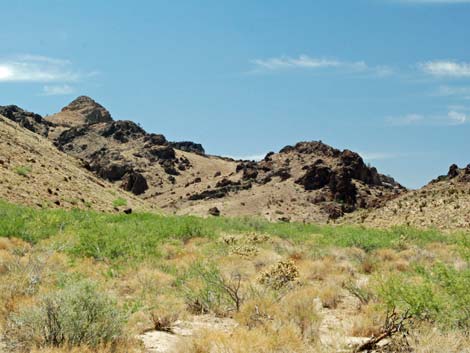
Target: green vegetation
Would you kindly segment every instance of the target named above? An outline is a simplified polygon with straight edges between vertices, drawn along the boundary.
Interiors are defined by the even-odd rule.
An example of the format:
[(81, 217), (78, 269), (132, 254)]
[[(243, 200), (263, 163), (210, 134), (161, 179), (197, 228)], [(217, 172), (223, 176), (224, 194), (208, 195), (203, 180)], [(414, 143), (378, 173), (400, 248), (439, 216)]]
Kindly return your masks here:
[(410, 273), (390, 276), (382, 285), (380, 293), (389, 308), (399, 308), (403, 311), (408, 311), (416, 318), (438, 322), (444, 330), (459, 329), (470, 333), (470, 294), (470, 267), (459, 271), (454, 268), (439, 263), (428, 269), (418, 268)]
[(325, 226), (295, 223), (272, 223), (261, 219), (243, 218), (210, 218), (206, 219), (190, 216), (165, 216), (150, 214), (107, 214), (90, 211), (41, 210), (12, 205), (0, 201), (0, 237), (16, 237), (34, 244), (39, 241), (47, 238), (65, 234), (74, 238), (74, 245), (68, 249), (75, 255), (111, 260), (136, 259), (160, 256), (158, 245), (171, 240), (180, 240), (185, 241), (197, 237), (213, 239), (227, 233), (239, 234), (255, 232), (290, 240), (295, 243), (313, 242), (322, 248), (330, 246), (360, 248), (367, 252), (383, 248), (399, 249), (404, 242), (419, 246), (434, 242), (449, 244), (457, 244), (463, 237), (456, 235), (447, 235), (436, 230), (420, 231), (410, 228), (398, 227), (387, 230), (347, 226)]
[(120, 207), (127, 206), (127, 200), (123, 198), (120, 197), (116, 199), (113, 202), (113, 206), (116, 207)]
[[(425, 231), (402, 227), (387, 229), (368, 229), (361, 227), (268, 222), (260, 219), (215, 217), (167, 216), (152, 214), (108, 214), (91, 211), (34, 209), (0, 202), (0, 324), (9, 329), (12, 345), (59, 346), (57, 353), (68, 351), (67, 345), (80, 347), (81, 351), (109, 352), (95, 347), (117, 342), (125, 352), (138, 352), (122, 332), (138, 333), (147, 328), (171, 331), (171, 326), (177, 319), (204, 313), (233, 318), (240, 325), (233, 334), (224, 332), (196, 338), (181, 352), (195, 352), (202, 347), (220, 346), (229, 351), (267, 351), (306, 352), (323, 350), (319, 338), (323, 315), (333, 314), (355, 323), (350, 332), (342, 332), (343, 336), (368, 336), (380, 332), (386, 312), (410, 313), (414, 320), (410, 332), (429, 333), (443, 341), (451, 332), (456, 352), (467, 344), (470, 327), (469, 295), (470, 279), (470, 245), (468, 233), (443, 233), (436, 230)], [(115, 301), (99, 293), (112, 293)], [(316, 298), (325, 312), (318, 312)]]
[(17, 313), (10, 316), (7, 325), (7, 331), (6, 336), (8, 345), (17, 349), (25, 350), (33, 346), (77, 346), (84, 345), (92, 347), (116, 342), (122, 333), (124, 318), (113, 301), (99, 292), (96, 285), (86, 281), (75, 284), (70, 284), (63, 289), (52, 292), (42, 297), (37, 304), (31, 307), (24, 307)]
[(19, 166), (15, 168), (15, 171), (18, 175), (26, 177), (27, 176), (31, 173), (32, 169), (30, 166)]

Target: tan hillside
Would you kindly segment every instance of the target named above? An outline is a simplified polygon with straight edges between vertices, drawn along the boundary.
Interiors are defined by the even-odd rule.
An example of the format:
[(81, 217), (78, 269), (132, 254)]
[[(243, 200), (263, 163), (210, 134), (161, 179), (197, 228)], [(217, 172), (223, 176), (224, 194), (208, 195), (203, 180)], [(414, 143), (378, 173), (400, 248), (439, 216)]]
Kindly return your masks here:
[[(336, 219), (356, 209), (378, 207), (385, 201), (396, 196), (405, 189), (391, 178), (379, 174), (376, 169), (366, 166), (359, 155), (348, 150), (340, 151), (320, 142), (304, 142), (283, 148), (279, 153), (271, 153), (261, 162), (238, 161), (228, 158), (206, 155), (201, 145), (190, 142), (169, 142), (163, 135), (147, 133), (139, 126), (131, 121), (109, 120), (110, 114), (99, 104), (87, 97), (79, 97), (59, 113), (47, 118), (47, 123), (51, 124), (48, 135), (59, 149), (84, 161), (88, 168), (99, 176), (115, 183), (121, 187), (138, 195), (170, 213), (203, 215), (260, 216), (273, 220), (287, 220), (325, 222), (331, 219)], [(88, 116), (107, 117), (89, 120)], [(80, 109), (75, 108), (79, 102)]]
[(104, 211), (110, 211), (114, 210), (113, 202), (119, 198), (127, 200), (127, 207), (138, 209), (146, 209), (145, 202), (117, 188), (107, 181), (101, 180), (81, 166), (78, 160), (57, 150), (49, 140), (20, 126), (16, 123), (0, 115), (0, 198), (15, 203), (42, 207), (87, 208)]
[(398, 225), (408, 225), (420, 228), (434, 228), (452, 230), (468, 229), (470, 226), (470, 166), (464, 169), (460, 169), (454, 164), (450, 169), (448, 175), (440, 177), (419, 190), (411, 191), (389, 202), (383, 207), (378, 209), (358, 212), (345, 219), (346, 222), (361, 223), (368, 226), (382, 227), (386, 227)]

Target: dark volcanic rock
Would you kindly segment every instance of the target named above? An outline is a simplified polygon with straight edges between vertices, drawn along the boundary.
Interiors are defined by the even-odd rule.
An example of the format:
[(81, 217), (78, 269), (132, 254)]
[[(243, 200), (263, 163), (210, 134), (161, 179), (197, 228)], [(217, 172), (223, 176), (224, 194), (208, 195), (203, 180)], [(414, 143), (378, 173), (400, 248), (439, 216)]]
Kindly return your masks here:
[(189, 196), (188, 200), (196, 201), (194, 200), (214, 199), (221, 198), (225, 197), (228, 193), (228, 189), (224, 188), (220, 188), (222, 189), (211, 189), (205, 190), (200, 193)]
[(451, 179), (457, 177), (459, 174), (459, 168), (456, 164), (452, 164), (449, 169), (447, 176)]
[(166, 174), (172, 175), (175, 176), (180, 175), (180, 174), (177, 169), (176, 171), (174, 160), (167, 159), (165, 160), (160, 161), (160, 164), (163, 168)]
[(173, 148), (170, 146), (159, 146), (151, 149), (147, 152), (152, 156), (162, 160), (171, 160), (176, 158), (175, 152)]
[(132, 167), (126, 164), (119, 164), (110, 162), (103, 165), (98, 164), (92, 165), (92, 170), (96, 171), (99, 176), (110, 181), (117, 181), (123, 178), (125, 174), (132, 172)]
[(144, 138), (144, 142), (146, 142), (146, 145), (143, 147), (159, 146), (169, 144), (164, 135), (160, 134), (149, 133), (151, 134), (147, 134)]
[(139, 195), (144, 193), (149, 188), (147, 182), (147, 181), (143, 175), (139, 173), (133, 171), (126, 174), (123, 179), (123, 182), (121, 186), (124, 190), (129, 191), (136, 195)]
[(243, 174), (242, 179), (245, 180), (252, 180), (256, 179), (259, 173), (258, 169), (259, 167), (258, 163), (253, 161), (245, 161), (237, 165), (236, 170), (237, 173), (243, 170)]
[(196, 200), (213, 199), (222, 198), (229, 194), (229, 192), (237, 192), (242, 190), (246, 190), (252, 188), (251, 182), (247, 182), (243, 183), (239, 182), (235, 182), (225, 179), (218, 183), (215, 189), (211, 189), (205, 190), (200, 193), (189, 196), (188, 200)]
[(55, 125), (45, 120), (39, 115), (34, 113), (28, 112), (14, 105), (10, 105), (8, 106), (0, 106), (0, 114), (9, 119), (17, 123), (21, 126), (33, 132), (41, 135), (47, 137), (49, 133), (49, 129)]
[(349, 150), (345, 150), (340, 154), (341, 163), (343, 164), (345, 172), (349, 174), (350, 177), (364, 182), (369, 185), (380, 185), (380, 179), (376, 169), (367, 167), (364, 162), (360, 155), (356, 153)]
[(205, 154), (205, 151), (202, 145), (200, 144), (189, 141), (182, 141), (178, 142), (170, 142), (169, 145), (179, 150), (200, 154)]
[(279, 153), (284, 154), (291, 152), (296, 152), (302, 154), (314, 154), (332, 157), (338, 157), (342, 153), (338, 150), (328, 145), (327, 145), (320, 141), (314, 141), (310, 142), (300, 142), (293, 146), (287, 146), (281, 149)]
[(58, 136), (54, 142), (54, 143), (60, 150), (64, 150), (64, 146), (71, 143), (77, 138), (83, 136), (85, 136), (89, 131), (87, 127), (75, 127), (64, 131)]
[(329, 185), (333, 172), (330, 167), (326, 166), (321, 160), (317, 160), (312, 166), (308, 168), (306, 173), (302, 177), (295, 181), (298, 184), (303, 185), (305, 190), (315, 190), (320, 189), (328, 185)]
[(213, 207), (209, 209), (208, 213), (213, 216), (220, 216), (220, 211), (217, 207)]
[(116, 140), (125, 143), (133, 139), (137, 139), (146, 135), (146, 132), (138, 125), (131, 121), (125, 121), (122, 120), (118, 121), (114, 121), (106, 125), (104, 129), (100, 132), (103, 137), (111, 137)]
[(239, 181), (235, 182), (226, 178), (223, 178), (223, 179), (218, 182), (217, 181), (216, 188), (220, 188), (230, 186), (240, 186), (241, 184), (241, 182)]
[(329, 185), (331, 191), (333, 192), (335, 200), (346, 204), (352, 206), (353, 211), (356, 203), (357, 197), (357, 190), (348, 172), (343, 171), (345, 170), (341, 170), (331, 178)]

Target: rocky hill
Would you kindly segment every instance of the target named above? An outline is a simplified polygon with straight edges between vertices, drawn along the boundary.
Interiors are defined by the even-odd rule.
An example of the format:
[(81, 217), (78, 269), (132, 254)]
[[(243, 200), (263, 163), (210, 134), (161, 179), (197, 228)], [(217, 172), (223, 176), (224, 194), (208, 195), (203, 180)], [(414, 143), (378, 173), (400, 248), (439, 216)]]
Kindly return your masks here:
[(434, 228), (455, 230), (466, 229), (470, 228), (470, 165), (464, 168), (460, 168), (455, 164), (450, 167), (447, 175), (440, 176), (421, 189), (408, 192), (385, 204), (383, 208), (372, 210), (364, 210), (348, 217), (343, 221), (355, 223), (361, 223), (369, 226), (384, 227), (399, 225), (407, 225), (420, 228)]
[(59, 112), (45, 119), (17, 108), (5, 107), (9, 112), (8, 117), (23, 126), (50, 139), (59, 150), (82, 161), (84, 167), (98, 176), (168, 212), (182, 214), (245, 216), (259, 215), (272, 220), (325, 221), (338, 218), (357, 209), (376, 208), (403, 192), (404, 188), (389, 177), (379, 174), (375, 168), (367, 166), (358, 154), (348, 150), (340, 151), (321, 142), (302, 142), (292, 146), (287, 146), (277, 153), (270, 152), (261, 162), (235, 160), (206, 154), (202, 145), (192, 142), (170, 142), (161, 134), (148, 133), (132, 121), (114, 120), (105, 108), (90, 98), (81, 96)]
[(103, 211), (123, 211), (130, 208), (143, 210), (150, 209), (145, 202), (105, 181), (86, 170), (78, 160), (57, 150), (52, 143), (41, 135), (47, 135), (49, 125), (43, 121), (40, 116), (23, 111), (17, 107), (12, 106), (0, 108), (0, 113), (9, 117), (0, 116), (0, 198), (16, 203), (42, 207), (81, 208), (86, 209), (90, 208)]

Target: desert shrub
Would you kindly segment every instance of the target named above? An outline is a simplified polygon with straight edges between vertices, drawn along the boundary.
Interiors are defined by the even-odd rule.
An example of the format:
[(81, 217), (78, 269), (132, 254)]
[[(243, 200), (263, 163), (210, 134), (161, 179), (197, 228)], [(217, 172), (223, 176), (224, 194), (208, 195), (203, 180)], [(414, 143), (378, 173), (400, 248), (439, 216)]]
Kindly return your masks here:
[(21, 299), (30, 297), (36, 294), (40, 286), (49, 275), (51, 270), (47, 265), (47, 261), (50, 254), (40, 254), (36, 252), (27, 252), (27, 248), (12, 248), (10, 253), (6, 253), (0, 259), (0, 319), (4, 319), (21, 304)]
[(127, 204), (127, 200), (123, 198), (120, 197), (116, 199), (113, 202), (113, 206), (115, 207), (119, 207), (126, 206)]
[(19, 166), (15, 168), (15, 171), (18, 175), (23, 176), (27, 176), (31, 173), (32, 169), (31, 167), (27, 166)]
[(341, 300), (342, 295), (341, 294), (341, 288), (337, 284), (332, 281), (329, 281), (318, 288), (317, 294), (322, 303), (323, 307), (333, 309), (337, 307)]
[(184, 291), (186, 301), (189, 311), (195, 314), (202, 314), (212, 312), (221, 316), (225, 316), (234, 311), (239, 311), (244, 298), (241, 278), (240, 274), (234, 273), (228, 278), (220, 273), (220, 272), (215, 266), (196, 263), (184, 277), (180, 279), (180, 284)]
[(7, 322), (5, 335), (9, 347), (15, 349), (27, 349), (35, 347), (85, 346), (97, 347), (97, 346), (116, 342), (121, 338), (124, 321), (124, 317), (111, 299), (99, 291), (95, 284), (84, 281), (45, 295), (35, 304), (29, 307), (24, 307), (16, 313), (10, 315)]
[(280, 289), (289, 285), (296, 281), (299, 277), (299, 271), (295, 265), (292, 261), (280, 261), (264, 272), (259, 276), (258, 282), (264, 285), (270, 287), (274, 289)]
[(365, 285), (360, 285), (355, 282), (357, 281), (349, 280), (345, 282), (343, 286), (349, 293), (355, 297), (360, 301), (361, 305), (366, 305), (371, 301), (375, 299), (375, 295), (369, 286)]
[(470, 308), (468, 304), (470, 301), (470, 293), (467, 288), (470, 288), (470, 269), (458, 270), (443, 264), (438, 264), (429, 269), (417, 268), (416, 273), (411, 277), (402, 274), (392, 275), (386, 280), (382, 284), (379, 290), (379, 294), (389, 308), (396, 307), (408, 311), (415, 317), (424, 320), (440, 323), (442, 327), (451, 328), (455, 328), (470, 332)]

